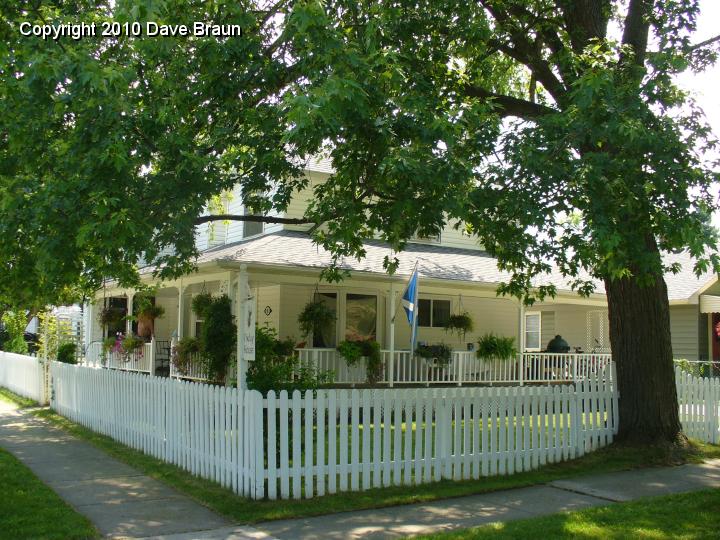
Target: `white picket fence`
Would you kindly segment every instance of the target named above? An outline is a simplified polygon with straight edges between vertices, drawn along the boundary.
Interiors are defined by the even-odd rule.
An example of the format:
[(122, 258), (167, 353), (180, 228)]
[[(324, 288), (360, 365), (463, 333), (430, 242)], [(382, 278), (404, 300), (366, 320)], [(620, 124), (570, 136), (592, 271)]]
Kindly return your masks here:
[(40, 358), (0, 351), (0, 387), (4, 387), (17, 394), (34, 400), (41, 404), (47, 403), (47, 381), (45, 364)]
[(720, 443), (720, 378), (698, 377), (677, 366), (676, 368), (676, 378), (677, 394), (679, 405), (680, 418), (685, 434), (689, 437), (699, 439), (705, 442), (716, 444)]
[(610, 377), (593, 376), (575, 385), (546, 387), (321, 390), (316, 392), (270, 393), (265, 400), (259, 392), (154, 377), (132, 373), (53, 363), (51, 369), (54, 391), (51, 405), (61, 414), (87, 427), (253, 498), (307, 498), (332, 493), (392, 485), (415, 485), (447, 478), (458, 479), (507, 474), (533, 469), (545, 464), (570, 459), (610, 443), (617, 429), (617, 398)]

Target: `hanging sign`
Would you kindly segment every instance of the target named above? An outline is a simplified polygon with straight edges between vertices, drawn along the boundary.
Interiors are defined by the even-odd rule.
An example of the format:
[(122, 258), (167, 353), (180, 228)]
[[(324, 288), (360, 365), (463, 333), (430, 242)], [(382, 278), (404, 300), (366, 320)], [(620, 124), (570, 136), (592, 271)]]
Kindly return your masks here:
[(244, 360), (255, 360), (255, 352), (256, 348), (255, 337), (256, 315), (256, 303), (254, 297), (250, 297), (244, 302), (243, 311), (243, 320), (240, 324), (244, 324), (243, 340), (242, 349)]

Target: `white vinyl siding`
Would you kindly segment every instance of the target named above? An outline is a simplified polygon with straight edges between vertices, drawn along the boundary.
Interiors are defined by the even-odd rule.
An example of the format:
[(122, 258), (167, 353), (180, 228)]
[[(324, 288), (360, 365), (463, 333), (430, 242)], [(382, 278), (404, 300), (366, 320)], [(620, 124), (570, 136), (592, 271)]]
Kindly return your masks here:
[(687, 306), (671, 306), (670, 312), (671, 338), (674, 358), (681, 359), (694, 360), (698, 360), (699, 338), (699, 313), (698, 306), (694, 305)]

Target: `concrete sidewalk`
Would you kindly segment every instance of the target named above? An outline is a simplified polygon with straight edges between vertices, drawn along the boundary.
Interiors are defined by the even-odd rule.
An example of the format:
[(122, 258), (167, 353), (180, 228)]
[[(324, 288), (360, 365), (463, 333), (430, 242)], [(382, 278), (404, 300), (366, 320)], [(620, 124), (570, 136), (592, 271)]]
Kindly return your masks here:
[[(198, 531), (230, 526), (228, 521), (192, 499), (120, 462), (90, 444), (80, 440), (7, 402), (0, 400), (0, 446), (13, 454), (80, 513), (88, 517), (103, 535), (116, 538), (129, 537), (134, 538), (181, 533), (198, 534)], [(236, 538), (268, 538), (248, 527), (246, 536)]]
[(261, 530), (282, 540), (341, 539), (386, 539), (473, 527), (496, 522), (516, 520), (632, 500), (638, 498), (664, 495), (720, 487), (720, 459), (700, 465), (686, 465), (677, 467), (646, 469), (590, 476), (573, 480), (553, 482), (549, 484), (418, 504), (304, 519), (263, 523), (255, 526)]
[(0, 400), (0, 445), (18, 457), (39, 477), (79, 511), (93, 521), (101, 532), (107, 536), (183, 540), (201, 539), (249, 540), (388, 539), (472, 527), (495, 522), (521, 519), (656, 496), (720, 487), (720, 459), (697, 465), (646, 469), (590, 476), (543, 485), (432, 502), (290, 520), (262, 523), (252, 527), (234, 525), (193, 500), (121, 463), (92, 446)]

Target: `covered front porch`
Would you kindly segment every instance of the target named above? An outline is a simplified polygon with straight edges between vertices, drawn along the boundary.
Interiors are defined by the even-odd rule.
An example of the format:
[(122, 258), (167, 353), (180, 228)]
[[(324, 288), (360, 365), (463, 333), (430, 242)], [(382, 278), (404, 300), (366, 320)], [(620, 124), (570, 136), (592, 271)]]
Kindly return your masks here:
[[(581, 298), (569, 292), (527, 308), (515, 299), (496, 297), (496, 284), (456, 279), (444, 279), (420, 274), (417, 344), (431, 347), (443, 345), (449, 350), (448, 358), (423, 357), (410, 350), (410, 328), (399, 304), (408, 276), (354, 270), (352, 277), (337, 284), (319, 282), (319, 269), (258, 264), (221, 260), (201, 265), (198, 273), (175, 281), (158, 284), (151, 302), (163, 308), (165, 314), (155, 321), (153, 335), (138, 349), (129, 353), (118, 346), (109, 350), (103, 342), (116, 331), (132, 336), (138, 329), (133, 320), (124, 320), (120, 329), (101, 326), (96, 313), (111, 304), (132, 314), (136, 291), (113, 288), (102, 290), (88, 310), (86, 364), (192, 380), (208, 380), (207, 371), (199, 354), (195, 361), (177, 362), (176, 346), (185, 338), (199, 336), (204, 322), (192, 309), (193, 298), (200, 294), (229, 295), (237, 323), (241, 318), (238, 296), (251, 304), (255, 326), (274, 329), (280, 338), (293, 339), (300, 369), (307, 366), (322, 372), (331, 372), (332, 385), (357, 386), (369, 384), (366, 367), (367, 357), (350, 364), (337, 348), (344, 341), (376, 341), (380, 349), (380, 376), (371, 383), (384, 386), (477, 385), (542, 383), (576, 381), (602, 370), (610, 360), (607, 317), (604, 297)], [(510, 358), (478, 357), (477, 338), (488, 335), (512, 338), (516, 351)], [(298, 320), (308, 303), (323, 303), (333, 314), (332, 320), (308, 335), (302, 334)], [(450, 332), (446, 327), (451, 316), (464, 313), (472, 320), (473, 330), (464, 333)], [(245, 366), (238, 369), (237, 354), (228, 361), (233, 368), (223, 383), (243, 385)], [(568, 353), (545, 353), (548, 342), (560, 334), (570, 348)]]

